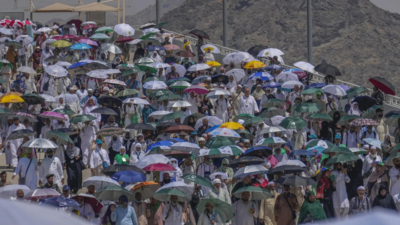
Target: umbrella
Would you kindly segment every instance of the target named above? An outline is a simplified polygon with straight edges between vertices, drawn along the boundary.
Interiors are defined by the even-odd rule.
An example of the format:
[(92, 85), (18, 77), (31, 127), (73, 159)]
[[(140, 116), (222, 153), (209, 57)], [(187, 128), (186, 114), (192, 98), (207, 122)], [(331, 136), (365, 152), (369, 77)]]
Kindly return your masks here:
[(264, 128), (263, 128), (261, 132), (261, 134), (270, 133), (284, 132), (288, 131), (286, 129), (280, 126), (269, 126)]
[(194, 174), (187, 174), (183, 176), (180, 178), (186, 181), (184, 182), (194, 182), (192, 183), (199, 185), (197, 186), (207, 187), (213, 189), (215, 189), (214, 188), (211, 182), (207, 179), (198, 175)]
[(118, 43), (124, 43), (129, 42), (135, 40), (131, 37), (120, 37), (115, 41)]
[(97, 61), (92, 61), (94, 62), (85, 63), (83, 66), (84, 69), (94, 70), (99, 69), (109, 69), (108, 67), (105, 63)]
[(103, 128), (95, 134), (97, 135), (106, 136), (121, 135), (126, 133), (127, 132), (123, 129), (118, 127), (110, 127), (106, 128)]
[(96, 117), (89, 115), (77, 115), (73, 117), (72, 117), (69, 122), (72, 123), (81, 123), (81, 122), (83, 123), (89, 121), (95, 120), (96, 118)]
[(365, 139), (361, 139), (368, 144), (376, 147), (380, 149), (382, 149), (381, 144), (382, 146), (382, 142), (380, 140), (372, 138), (363, 138)]
[(296, 112), (303, 113), (307, 113), (318, 112), (321, 108), (321, 106), (316, 103), (312, 102), (304, 102), (306, 103), (297, 104), (294, 109)]
[(259, 57), (271, 57), (284, 55), (284, 54), (281, 50), (274, 48), (268, 48), (266, 49), (265, 49), (259, 52), (260, 53), (256, 56)]
[(16, 95), (2, 95), (0, 99), (0, 103), (21, 103), (25, 101), (20, 97)]
[(168, 107), (175, 108), (189, 107), (193, 105), (189, 102), (184, 100), (185, 101), (181, 101), (171, 102), (168, 104)]
[(218, 136), (234, 138), (241, 138), (239, 134), (235, 131), (231, 129), (225, 128), (218, 128), (214, 130), (211, 133), (212, 136)]
[(326, 140), (322, 140), (314, 139), (316, 140), (312, 140), (307, 143), (306, 142), (306, 147), (304, 148), (308, 149), (315, 146), (320, 146), (324, 148), (325, 149), (329, 148), (333, 148), (335, 146), (332, 143)]
[(154, 164), (148, 165), (145, 167), (141, 169), (144, 171), (176, 171), (175, 167), (171, 166), (173, 165), (162, 163), (156, 163)]
[(207, 144), (208, 147), (211, 148), (219, 148), (223, 146), (227, 146), (234, 145), (234, 140), (231, 138), (219, 136), (217, 137), (213, 137)]
[(305, 170), (306, 169), (306, 165), (300, 161), (298, 160), (285, 160), (287, 161), (278, 162), (280, 163), (276, 164), (275, 168), (271, 169), (269, 172), (270, 174), (274, 174), (279, 172), (283, 172), (286, 174), (301, 172)]
[(400, 116), (400, 115), (392, 115), (392, 116), (386, 119), (385, 122), (388, 126), (395, 127), (397, 127), (399, 122), (398, 123)]
[(219, 199), (215, 198), (202, 198), (200, 202), (196, 207), (197, 212), (204, 212), (206, 208), (206, 204), (210, 202), (211, 203), (213, 204), (215, 212), (216, 212), (223, 222), (227, 222), (232, 219), (235, 215), (235, 214), (231, 205), (228, 203)]
[(317, 72), (327, 75), (334, 76), (340, 76), (342, 75), (338, 68), (330, 64), (327, 64), (323, 59), (322, 63), (316, 66), (315, 66), (314, 70)]
[(261, 113), (260, 117), (263, 118), (271, 118), (275, 116), (285, 115), (283, 114), (285, 113), (284, 109), (281, 109), (277, 107), (271, 107)]
[(262, 45), (256, 45), (254, 46), (250, 48), (249, 48), (247, 52), (252, 55), (252, 56), (257, 57), (258, 53), (263, 50), (268, 48), (268, 46)]
[[(155, 119), (159, 120), (164, 116), (168, 114), (172, 114), (171, 113), (170, 111), (156, 111), (152, 112), (149, 116), (149, 117), (153, 117)], [(190, 117), (186, 117), (185, 119), (188, 118)]]
[(85, 180), (84, 181), (82, 186), (85, 187), (87, 187), (91, 185), (94, 185), (96, 190), (109, 186), (120, 186), (120, 184), (116, 181), (108, 177), (100, 176), (92, 176), (94, 177), (90, 177)]
[(111, 176), (117, 172), (122, 171), (131, 171), (141, 173), (143, 173), (143, 171), (136, 166), (132, 165), (112, 164), (114, 165), (111, 165), (101, 171), (104, 174), (108, 176)]
[(178, 133), (184, 131), (182, 132), (190, 133), (196, 130), (193, 129), (195, 128), (185, 125), (179, 125), (177, 126), (172, 126), (166, 129), (165, 132), (170, 133)]
[(30, 192), (30, 189), (25, 185), (12, 184), (10, 185), (6, 185), (0, 188), (0, 197), (3, 198), (7, 198), (16, 197), (16, 194), (17, 190), (21, 189), (24, 193), (25, 195)]
[(300, 186), (306, 186), (310, 185), (315, 184), (315, 182), (314, 180), (305, 178), (300, 176), (294, 175), (293, 176), (289, 176), (284, 180), (283, 185)]
[(39, 189), (33, 190), (27, 193), (24, 197), (24, 199), (28, 200), (35, 201), (42, 199), (44, 199), (52, 197), (59, 197), (60, 195), (60, 193), (53, 189), (49, 188), (42, 188), (44, 189)]
[(186, 184), (185, 182), (181, 181), (175, 181), (177, 182), (172, 182), (168, 184), (163, 185), (159, 190), (159, 191), (165, 189), (169, 189), (178, 190), (182, 192), (189, 197), (190, 196), (192, 195), (194, 190), (194, 186)]
[(192, 53), (194, 52), (183, 50), (180, 51), (176, 53), (175, 54), (180, 57), (185, 58), (192, 58), (196, 56), (196, 54)]
[(262, 187), (246, 186), (248, 187), (243, 187), (234, 192), (233, 195), (237, 198), (241, 199), (242, 197), (242, 193), (245, 192), (249, 192), (251, 193), (250, 198), (249, 200), (252, 201), (261, 200), (269, 198), (274, 197), (274, 195), (265, 189), (261, 188)]
[(169, 147), (174, 150), (177, 150), (189, 152), (193, 152), (198, 153), (198, 152), (200, 149), (200, 148), (197, 144), (188, 142), (177, 142), (170, 146)]
[(220, 152), (229, 152), (231, 156), (232, 155), (239, 155), (244, 153), (244, 150), (238, 146), (236, 145), (230, 145), (232, 146), (227, 146), (221, 147), (219, 148)]
[(394, 95), (396, 95), (396, 90), (394, 86), (391, 82), (388, 81), (384, 78), (380, 76), (374, 76), (376, 77), (371, 77), (369, 80), (374, 86), (378, 88), (383, 92), (387, 94)]
[(191, 86), (185, 89), (184, 92), (187, 93), (193, 92), (198, 95), (207, 94), (208, 92), (209, 91), (205, 88), (201, 86), (197, 85), (191, 85)]
[(246, 176), (250, 176), (258, 174), (262, 174), (268, 171), (264, 166), (260, 165), (248, 165), (246, 166), (241, 168), (237, 170), (233, 177), (235, 178), (242, 177), (242, 178)]
[(29, 122), (38, 122), (37, 118), (34, 116), (28, 113), (19, 112), (15, 112), (11, 114), (15, 115), (15, 117), (17, 117), (22, 121), (26, 119), (28, 119)]
[(271, 138), (267, 138), (261, 139), (258, 143), (257, 141), (256, 146), (265, 145), (269, 146), (268, 145), (280, 144), (284, 144), (287, 142), (279, 137), (269, 137)]
[[(44, 61), (47, 62), (52, 62), (53, 64), (58, 62), (60, 61), (64, 61), (65, 59), (63, 57), (59, 56), (53, 56), (55, 55), (47, 57)], [(54, 66), (56, 66), (55, 64)]]
[(289, 129), (295, 129), (297, 130), (307, 126), (307, 122), (303, 119), (301, 117), (295, 116), (291, 116), (293, 117), (288, 117), (282, 120), (282, 121), (279, 125), (284, 128)]
[(141, 168), (141, 169), (147, 166), (148, 165), (158, 163), (162, 163), (167, 164), (171, 161), (168, 158), (160, 154), (155, 154), (151, 155), (147, 155), (140, 159), (139, 160), (135, 165), (139, 168)]
[(314, 69), (315, 67), (311, 64), (307, 62), (301, 61), (294, 63), (293, 65), (305, 71), (312, 73), (316, 73), (315, 69)]
[(36, 71), (32, 68), (28, 66), (22, 66), (18, 68), (17, 71), (19, 72), (32, 74), (36, 74)]
[(266, 101), (268, 102), (263, 103), (262, 106), (264, 108), (274, 107), (278, 107), (285, 106), (286, 104), (286, 102), (282, 100), (278, 99), (270, 99), (268, 100)]
[(161, 141), (154, 143), (147, 147), (146, 153), (147, 152), (150, 150), (156, 149), (160, 150), (163, 149), (171, 149), (167, 146), (170, 146), (175, 143), (171, 141)]
[(64, 68), (60, 66), (54, 65), (49, 66), (45, 67), (45, 71), (50, 75), (58, 78), (65, 77), (68, 75), (68, 71)]
[(351, 127), (352, 125), (357, 126), (376, 126), (380, 124), (374, 120), (370, 119), (362, 118), (358, 118), (354, 120), (350, 123)]
[(322, 153), (326, 154), (330, 153), (345, 154), (351, 154), (352, 152), (352, 151), (345, 147), (341, 147), (335, 146), (331, 148), (325, 149)]
[(343, 99), (351, 99), (356, 96), (362, 93), (367, 92), (368, 92), (368, 89), (364, 87), (356, 86), (351, 88), (347, 90), (346, 89), (347, 96), (344, 96)]
[(98, 190), (94, 193), (94, 196), (101, 200), (106, 201), (118, 201), (120, 196), (122, 195), (126, 195), (130, 201), (134, 200), (134, 195), (129, 191), (119, 186), (106, 186), (108, 187), (104, 187)]
[(101, 108), (96, 108), (90, 111), (90, 113), (97, 113), (105, 115), (118, 115), (115, 111), (109, 108), (103, 107), (99, 107)]
[[(392, 154), (386, 159), (385, 164), (388, 166), (395, 166), (393, 160), (396, 159), (400, 159), (400, 153), (398, 152)], [(0, 188), (0, 193), (1, 193), (1, 189)], [(0, 195), (1, 197), (1, 194)]]
[[(277, 76), (276, 76), (275, 80), (280, 83), (291, 81), (299, 81), (297, 74), (290, 72), (283, 72), (281, 73)], [(300, 82), (299, 86), (303, 86), (304, 85)], [(287, 88), (290, 89), (294, 89), (292, 88)]]
[(53, 198), (49, 198), (43, 199), (39, 201), (39, 205), (45, 204), (46, 205), (54, 206), (62, 208), (67, 207), (77, 207), (81, 206), (73, 199), (71, 199), (60, 197), (51, 197)]
[(327, 164), (341, 163), (353, 161), (357, 161), (359, 158), (359, 157), (355, 155), (353, 153), (351, 154), (342, 154), (336, 155), (329, 159), (326, 163)]
[(121, 54), (122, 52), (122, 50), (117, 46), (112, 43), (105, 43), (101, 45), (101, 49), (105, 51), (107, 51), (114, 54)]
[(156, 195), (152, 196), (154, 198), (160, 201), (170, 201), (170, 196), (173, 195), (177, 196), (179, 202), (183, 202), (190, 201), (189, 197), (184, 193), (182, 191), (174, 189), (160, 189), (154, 194)]
[(241, 124), (234, 122), (225, 122), (227, 123), (223, 123), (220, 127), (221, 128), (226, 128), (234, 130), (239, 129), (245, 129)]
[(50, 44), (50, 46), (58, 48), (63, 48), (68, 47), (72, 45), (70, 42), (63, 40), (58, 40)]
[(377, 100), (369, 96), (365, 95), (363, 96), (359, 96), (355, 97), (355, 99), (351, 102), (356, 102), (358, 103), (358, 107), (360, 111), (365, 111), (373, 106), (377, 104)]
[(102, 40), (109, 39), (111, 38), (107, 35), (102, 33), (95, 33), (97, 34), (92, 34), (94, 35), (90, 36), (90, 40), (91, 39), (97, 40), (95, 39)]
[(343, 96), (347, 95), (347, 93), (343, 88), (338, 85), (328, 85), (324, 87), (323, 86), (322, 90), (327, 93), (337, 96)]
[(230, 53), (223, 58), (223, 63), (228, 65), (232, 63), (235, 64), (239, 64), (244, 61), (245, 56), (239, 52), (233, 52), (231, 53)]
[(308, 156), (314, 156), (318, 154), (312, 151), (304, 150), (300, 149), (302, 150), (298, 150), (294, 151), (294, 155), (297, 156), (303, 155)]
[(123, 89), (125, 90), (119, 91), (116, 95), (116, 97), (120, 97), (133, 96), (137, 94), (139, 92), (135, 89)]
[(69, 128), (59, 128), (54, 131), (56, 131), (67, 134), (68, 135), (72, 135), (76, 133), (76, 132)]
[(285, 82), (281, 85), (282, 88), (289, 89), (294, 89), (295, 86), (301, 86), (304, 84), (298, 81), (287, 81)]
[(199, 63), (201, 64), (196, 64), (191, 66), (186, 70), (188, 71), (198, 71), (205, 70), (210, 68), (210, 66), (204, 63)]
[(138, 182), (142, 182), (146, 180), (146, 178), (142, 171), (141, 172), (125, 170), (123, 171), (116, 172), (110, 177), (113, 179), (119, 182), (134, 183)]
[(88, 44), (86, 43), (92, 43), (93, 46), (95, 42), (97, 44), (96, 42), (92, 41), (89, 39), (83, 39), (79, 41), (82, 43), (77, 43), (71, 46), (70, 49), (73, 50), (82, 50), (91, 49), (92, 47)]
[(159, 189), (160, 185), (157, 183), (150, 181), (145, 181), (133, 186), (130, 190), (135, 197), (136, 193), (141, 193), (142, 199), (147, 199), (154, 196), (155, 192)]
[(374, 118), (377, 114), (379, 112), (384, 110), (384, 106), (382, 105), (375, 105), (365, 111), (362, 115), (363, 118), (370, 118), (370, 119)]
[(361, 118), (360, 116), (356, 115), (346, 115), (342, 117), (341, 117), (337, 123), (337, 125), (344, 126), (348, 124), (350, 120), (352, 120), (356, 119)]
[(119, 85), (124, 87), (126, 86), (125, 82), (115, 79), (107, 79), (102, 82), (105, 83), (116, 85)]
[(103, 26), (105, 27), (101, 27), (97, 29), (96, 29), (95, 33), (100, 33), (113, 32), (113, 29), (111, 27)]
[(195, 29), (189, 32), (189, 33), (193, 35), (198, 37), (202, 37), (202, 38), (210, 40), (209, 36), (205, 31), (197, 29)]
[(126, 36), (133, 36), (135, 32), (135, 31), (130, 25), (123, 23), (119, 24), (118, 24), (114, 26), (114, 32), (118, 33), (119, 35)]
[(209, 61), (205, 63), (211, 67), (218, 67), (223, 66), (221, 64), (215, 61)]
[(49, 131), (46, 133), (46, 137), (50, 139), (55, 138), (57, 143), (63, 145), (67, 145), (69, 143), (74, 144), (74, 143), (68, 135), (68, 134), (62, 132), (51, 130), (53, 131)]
[(183, 112), (182, 111), (178, 111), (176, 112), (167, 114), (163, 116), (160, 120), (160, 122), (172, 120), (178, 119), (184, 116)]
[(201, 50), (204, 52), (207, 52), (209, 50), (212, 52), (210, 53), (219, 54), (220, 52), (220, 50), (214, 45), (210, 44), (206, 44), (201, 46)]
[(249, 79), (254, 81), (258, 79), (261, 79), (263, 81), (269, 81), (274, 79), (274, 77), (268, 73), (266, 72), (256, 72), (258, 73), (254, 73), (251, 77), (250, 75)]
[(227, 76), (231, 76), (232, 75), (235, 79), (235, 81), (239, 81), (244, 77), (246, 76), (245, 71), (242, 69), (231, 69), (233, 70), (229, 70), (225, 75)]
[(249, 62), (242, 68), (247, 69), (257, 69), (262, 68), (267, 66), (263, 63), (257, 60), (254, 60)]
[(171, 86), (170, 84), (170, 88), (181, 89), (185, 89), (191, 86), (192, 85), (188, 82), (184, 81), (176, 81), (178, 82), (174, 82)]
[(66, 121), (68, 120), (68, 118), (61, 114), (54, 112), (48, 111), (44, 111), (46, 112), (41, 113), (39, 116), (43, 118), (47, 118), (55, 120), (59, 120)]
[(150, 82), (146, 82), (143, 86), (143, 88), (149, 89), (152, 90), (165, 89), (167, 86), (164, 82), (160, 81), (148, 81)]
[(122, 106), (122, 100), (116, 97), (110, 96), (103, 96), (99, 98), (98, 99), (98, 104), (103, 105), (104, 107), (105, 103), (108, 103), (109, 107), (110, 106), (114, 104), (117, 104), (118, 106)]
[(22, 147), (30, 148), (34, 148), (39, 149), (37, 148), (43, 149), (47, 149), (47, 148), (51, 149), (55, 149), (59, 147), (58, 145), (51, 141), (47, 139), (37, 138), (30, 140), (23, 144)]
[(129, 129), (138, 130), (156, 130), (156, 129), (153, 125), (144, 123), (137, 123), (135, 124), (131, 124), (126, 127), (126, 129), (131, 130)]
[(244, 156), (237, 159), (232, 160), (229, 165), (231, 167), (235, 168), (239, 166), (240, 165), (246, 165), (244, 166), (253, 165), (259, 165), (264, 163), (266, 162), (262, 159), (258, 157), (254, 156)]
[(164, 50), (180, 50), (180, 47), (174, 44), (170, 44), (162, 46), (166, 49)]
[(3, 115), (1, 116), (12, 114), (12, 111), (8, 109), (4, 108), (3, 108), (1, 109), (0, 110), (0, 115)]
[(206, 119), (207, 119), (208, 123), (208, 126), (211, 127), (222, 124), (222, 120), (217, 117), (213, 116), (204, 116), (206, 117), (199, 118), (196, 122), (196, 124), (194, 128), (197, 130), (202, 126), (203, 126), (203, 120)]
[(210, 92), (206, 95), (207, 98), (211, 98), (215, 99), (219, 98), (220, 95), (224, 96), (224, 98), (226, 98), (230, 96), (231, 96), (231, 94), (228, 90), (222, 89), (218, 89), (220, 88), (216, 89), (215, 89)]
[(332, 117), (327, 114), (319, 113), (314, 113), (306, 117), (307, 119), (317, 121), (333, 121)]
[(91, 205), (93, 209), (94, 213), (100, 213), (103, 206), (97, 198), (92, 195), (88, 194), (82, 194), (82, 193), (70, 198), (76, 200), (80, 198), (83, 198), (85, 203), (86, 205), (86, 203)]

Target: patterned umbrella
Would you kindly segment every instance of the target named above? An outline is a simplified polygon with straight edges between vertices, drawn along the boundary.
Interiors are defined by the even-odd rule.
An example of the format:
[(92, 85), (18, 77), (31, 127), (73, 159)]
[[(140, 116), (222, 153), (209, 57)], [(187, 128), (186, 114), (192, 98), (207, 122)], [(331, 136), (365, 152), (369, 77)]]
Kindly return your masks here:
[(38, 115), (43, 118), (47, 118), (57, 120), (67, 121), (69, 119), (67, 118), (63, 115), (59, 113), (47, 111), (48, 112), (43, 112), (42, 114)]
[(169, 45), (164, 45), (165, 50), (180, 50), (179, 46), (172, 44), (167, 44)]
[(115, 127), (113, 128), (104, 128), (97, 132), (97, 135), (107, 136), (118, 135), (124, 134), (126, 131), (124, 129)]
[(352, 126), (376, 126), (380, 124), (374, 120), (370, 119), (363, 118), (360, 118), (356, 119), (349, 124)]
[(28, 113), (18, 112), (13, 112), (15, 113), (11, 113), (13, 114), (17, 117), (22, 121), (26, 119), (28, 119), (29, 122), (38, 122), (37, 118), (34, 116)]
[(103, 83), (107, 83), (116, 85), (120, 85), (125, 87), (126, 85), (124, 82), (116, 79), (107, 79), (103, 81)]

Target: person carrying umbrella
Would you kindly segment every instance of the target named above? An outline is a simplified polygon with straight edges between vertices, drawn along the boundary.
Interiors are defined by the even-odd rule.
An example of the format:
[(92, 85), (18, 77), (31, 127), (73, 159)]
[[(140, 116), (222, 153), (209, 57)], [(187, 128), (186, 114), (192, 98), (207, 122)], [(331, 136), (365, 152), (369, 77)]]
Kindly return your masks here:
[(213, 203), (211, 202), (207, 202), (205, 206), (205, 211), (200, 214), (197, 225), (207, 225), (211, 224), (216, 225), (220, 225), (224, 224), (222, 220), (219, 215), (215, 212)]
[(383, 105), (384, 97), (383, 92), (382, 94), (382, 90), (381, 92), (378, 87), (374, 86), (373, 89), (373, 94), (372, 92), (371, 97), (377, 100), (378, 105)]
[(110, 164), (110, 162), (108, 154), (106, 150), (102, 148), (102, 146), (103, 142), (99, 139), (97, 139), (95, 143), (96, 143), (96, 147), (95, 150), (91, 153), (90, 160), (90, 169), (91, 167), (92, 176), (98, 176), (101, 174), (101, 170), (103, 170), (105, 166), (105, 163)]
[(170, 203), (165, 205), (163, 212), (163, 215), (164, 225), (173, 225), (182, 224), (183, 222), (183, 214), (182, 207), (179, 203), (178, 205), (178, 196), (174, 195), (171, 195), (170, 198)]
[(91, 204), (87, 203), (86, 204), (85, 197), (81, 196), (78, 195), (75, 199), (79, 205), (80, 206), (74, 207), (73, 206), (72, 210), (77, 210), (80, 214), (81, 217), (89, 221), (95, 220), (95, 213)]
[(220, 200), (228, 203), (231, 204), (231, 199), (227, 190), (222, 188), (221, 187), (221, 180), (219, 179), (214, 179), (212, 183), (213, 183), (214, 189), (209, 190), (206, 197), (209, 198), (215, 198), (220, 199)]
[(52, 179), (52, 183), (54, 180), (54, 184), (58, 184), (58, 187), (62, 187), (62, 185), (64, 182), (64, 176), (63, 167), (61, 162), (59, 158), (54, 156), (54, 152), (53, 149), (47, 149), (46, 154), (47, 157), (42, 160), (42, 162), (38, 162), (39, 178), (39, 185), (45, 184), (48, 183), (48, 175), (51, 174)]
[(277, 198), (280, 194), (276, 192), (275, 187), (275, 183), (271, 181), (272, 182), (269, 182), (266, 188), (273, 196), (272, 198), (264, 199), (261, 202), (260, 206), (259, 221), (265, 225), (276, 225), (276, 223), (274, 213), (274, 208), (270, 206), (274, 206)]
[(298, 203), (296, 195), (295, 195), (290, 192), (291, 189), (290, 185), (285, 185), (284, 183), (283, 188), (283, 193), (277, 197), (274, 208), (275, 217), (275, 221), (279, 224), (295, 225), (296, 223), (296, 213), (299, 211), (300, 207), (299, 203)]
[(242, 192), (242, 195), (240, 200), (235, 202), (232, 206), (232, 208), (236, 216), (232, 219), (232, 225), (254, 225), (254, 218), (258, 218), (259, 214), (258, 208), (253, 201), (250, 200), (251, 192), (244, 191), (246, 192)]
[(120, 152), (116, 155), (114, 159), (114, 163), (112, 164), (117, 164), (128, 165), (130, 160), (129, 156), (130, 155), (126, 154), (126, 150), (125, 146), (121, 146), (120, 148)]

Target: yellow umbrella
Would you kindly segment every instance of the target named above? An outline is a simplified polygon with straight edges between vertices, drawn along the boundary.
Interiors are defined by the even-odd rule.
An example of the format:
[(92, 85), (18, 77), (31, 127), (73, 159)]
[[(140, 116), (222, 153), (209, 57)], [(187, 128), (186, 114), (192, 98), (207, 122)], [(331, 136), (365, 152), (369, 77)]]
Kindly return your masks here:
[(210, 46), (211, 47), (207, 47), (203, 49), (205, 53), (206, 52), (209, 50), (212, 51), (214, 50), (214, 48)]
[(6, 96), (2, 96), (0, 99), (0, 103), (21, 103), (25, 101), (20, 97), (16, 95), (8, 95)]
[(22, 93), (18, 92), (8, 92), (1, 96), (2, 97), (11, 95), (22, 96)]
[(227, 123), (223, 123), (220, 127), (221, 128), (226, 128), (234, 130), (239, 129), (244, 129), (242, 130), (246, 129), (240, 124), (235, 122), (225, 122)]
[(216, 67), (221, 66), (221, 64), (215, 61), (208, 61), (210, 62), (205, 63), (211, 67)]
[(188, 42), (183, 45), (183, 50), (185, 50), (187, 45), (190, 45), (191, 43), (192, 42)]
[(52, 43), (51, 44), (52, 47), (56, 47), (61, 48), (68, 47), (72, 45), (70, 42), (63, 40), (58, 40)]
[(246, 69), (255, 69), (265, 67), (267, 66), (263, 63), (259, 61), (255, 60), (253, 61), (252, 61), (248, 63), (243, 67)]

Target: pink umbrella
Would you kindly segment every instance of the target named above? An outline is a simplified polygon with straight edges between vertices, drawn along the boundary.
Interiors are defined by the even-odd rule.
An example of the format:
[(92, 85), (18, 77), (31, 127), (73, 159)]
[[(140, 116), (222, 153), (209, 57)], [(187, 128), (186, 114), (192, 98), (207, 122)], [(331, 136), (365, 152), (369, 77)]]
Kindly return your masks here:
[(63, 36), (59, 35), (54, 36), (50, 37), (50, 39), (61, 40)]
[(29, 122), (36, 122), (38, 121), (36, 117), (33, 115), (28, 113), (18, 112), (16, 112), (12, 113), (22, 121), (26, 119), (28, 119)]
[(199, 95), (203, 94), (207, 94), (208, 92), (208, 90), (204, 87), (197, 85), (193, 85), (188, 88), (184, 90), (184, 92), (189, 93), (193, 91), (195, 93)]
[(163, 163), (158, 163), (154, 164), (148, 165), (141, 170), (145, 171), (176, 171), (176, 169), (171, 165)]
[(94, 41), (89, 39), (81, 39), (80, 38), (79, 43), (82, 43), (94, 46), (98, 46), (97, 42)]
[(122, 81), (115, 79), (107, 79), (102, 82), (104, 83), (114, 84), (117, 85), (126, 86), (126, 84)]
[(26, 194), (24, 198), (27, 200), (37, 201), (38, 200), (53, 197), (58, 197), (61, 195), (55, 190), (50, 188), (47, 188), (43, 189), (38, 189), (31, 191), (27, 194)]
[(61, 39), (73, 39), (77, 36), (74, 35), (63, 35)]
[(164, 45), (165, 50), (180, 50), (180, 47), (176, 45), (172, 44), (167, 44), (169, 45)]
[(39, 115), (39, 116), (43, 118), (47, 118), (56, 120), (60, 120), (67, 121), (68, 119), (63, 115), (55, 112), (47, 111)]
[(97, 27), (97, 26), (93, 24), (89, 24), (87, 25), (82, 29), (84, 30), (91, 29)]

